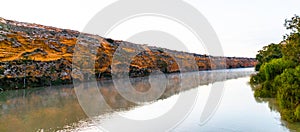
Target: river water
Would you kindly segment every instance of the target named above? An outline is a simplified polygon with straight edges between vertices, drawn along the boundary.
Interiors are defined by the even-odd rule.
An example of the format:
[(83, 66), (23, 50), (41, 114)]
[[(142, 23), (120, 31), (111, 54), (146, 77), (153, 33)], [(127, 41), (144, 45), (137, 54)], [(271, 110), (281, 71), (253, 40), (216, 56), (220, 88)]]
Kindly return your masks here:
[[(158, 75), (135, 79), (112, 81), (104, 81), (95, 83), (67, 85), (62, 86), (38, 88), (26, 90), (5, 91), (0, 93), (0, 132), (10, 131), (14, 132), (23, 131), (108, 131), (163, 131), (167, 130), (178, 131), (208, 131), (212, 132), (217, 131), (270, 131), (275, 132), (296, 131), (300, 131), (300, 124), (296, 123), (292, 124), (281, 121), (275, 99), (262, 99), (254, 98), (252, 89), (248, 83), (250, 75), (254, 73), (253, 68), (245, 68), (243, 69), (207, 71), (180, 74)], [(129, 85), (138, 92), (133, 95), (129, 88)]]

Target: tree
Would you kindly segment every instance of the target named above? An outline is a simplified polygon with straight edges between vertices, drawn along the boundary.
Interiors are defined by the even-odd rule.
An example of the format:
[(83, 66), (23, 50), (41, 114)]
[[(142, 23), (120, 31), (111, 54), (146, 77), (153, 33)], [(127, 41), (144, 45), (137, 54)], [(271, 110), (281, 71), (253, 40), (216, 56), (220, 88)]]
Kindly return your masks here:
[(291, 32), (290, 34), (285, 36), (284, 39), (286, 40), (284, 40), (286, 44), (284, 46), (283, 50), (284, 56), (285, 58), (299, 63), (300, 61), (300, 17), (296, 15), (290, 20), (285, 20), (285, 24), (286, 29), (291, 30)]
[(290, 19), (291, 20), (286, 19), (285, 22), (284, 26), (285, 26), (287, 30), (292, 30), (292, 33), (299, 33), (300, 31), (300, 17), (296, 15), (293, 15), (295, 16)]
[(282, 45), (280, 44), (275, 44), (273, 43), (267, 46), (264, 46), (262, 50), (259, 50), (257, 55), (256, 56), (257, 61), (258, 59), (258, 63), (256, 67), (255, 66), (256, 71), (260, 71), (259, 70), (262, 64), (266, 63), (272, 60), (273, 59), (282, 58), (283, 54), (282, 56)]
[(280, 111), (282, 118), (286, 120), (291, 122), (295, 122), (300, 121), (300, 17), (295, 15), (292, 19), (285, 21), (285, 26), (287, 30), (291, 30), (290, 34), (284, 36), (284, 40), (279, 44), (271, 44), (262, 48), (262, 50), (258, 51), (256, 58), (259, 62), (256, 68), (257, 71), (259, 71), (256, 75), (252, 76), (249, 83), (256, 85), (255, 94), (256, 97), (273, 97), (277, 99), (279, 105)]

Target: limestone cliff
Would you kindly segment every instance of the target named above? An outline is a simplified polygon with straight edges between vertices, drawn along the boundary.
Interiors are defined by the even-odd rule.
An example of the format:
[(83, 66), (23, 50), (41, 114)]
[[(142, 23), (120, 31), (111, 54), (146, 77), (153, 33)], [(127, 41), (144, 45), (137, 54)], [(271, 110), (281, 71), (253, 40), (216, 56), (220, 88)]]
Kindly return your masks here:
[[(83, 80), (90, 77), (78, 69), (83, 66), (89, 65), (90, 61), (87, 61), (83, 56), (88, 54), (94, 62), (94, 68), (87, 70), (89, 72), (94, 72), (97, 79), (111, 79), (111, 67), (121, 67), (128, 64), (129, 77), (138, 77), (150, 75), (153, 70), (159, 70), (165, 73), (182, 72), (186, 72), (198, 70), (206, 70), (228, 68), (252, 67), (256, 65), (256, 60), (252, 58), (222, 57), (215, 57), (170, 50), (157, 47), (135, 44), (129, 42), (112, 40), (95, 35), (83, 33), (76, 31), (66, 29), (62, 29), (35, 24), (13, 21), (0, 18), (0, 85), (2, 89), (15, 89), (62, 84), (72, 83), (72, 79)], [(129, 62), (123, 61), (131, 54), (137, 51), (137, 49), (142, 50)], [(117, 52), (119, 58), (112, 64), (113, 57), (117, 49), (121, 46), (118, 50), (122, 52)], [(91, 52), (88, 47), (93, 44), (95, 51)], [(81, 53), (74, 53), (75, 48), (81, 49)], [(117, 74), (125, 72), (117, 69)], [(192, 59), (195, 64), (190, 63)]]

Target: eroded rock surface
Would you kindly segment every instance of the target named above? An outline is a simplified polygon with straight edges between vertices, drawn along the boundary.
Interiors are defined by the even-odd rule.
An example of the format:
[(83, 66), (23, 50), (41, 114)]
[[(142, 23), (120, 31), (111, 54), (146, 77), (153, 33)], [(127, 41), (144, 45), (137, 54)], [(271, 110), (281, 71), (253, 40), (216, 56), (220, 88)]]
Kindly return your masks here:
[[(95, 35), (83, 33), (76, 31), (35, 24), (13, 21), (0, 18), (0, 82), (2, 89), (14, 89), (54, 85), (72, 83), (72, 80), (77, 80), (79, 81), (88, 80), (93, 77), (97, 79), (110, 79), (112, 67), (114, 67), (114, 73), (121, 75), (128, 72), (127, 76), (134, 77), (148, 76), (155, 71), (160, 71), (164, 73), (185, 72), (200, 70), (206, 70), (232, 68), (252, 67), (256, 65), (257, 61), (252, 58), (226, 57), (216, 57), (189, 53), (171, 50), (162, 48), (136, 44), (128, 42), (114, 40)], [(129, 62), (127, 58), (131, 58)]]

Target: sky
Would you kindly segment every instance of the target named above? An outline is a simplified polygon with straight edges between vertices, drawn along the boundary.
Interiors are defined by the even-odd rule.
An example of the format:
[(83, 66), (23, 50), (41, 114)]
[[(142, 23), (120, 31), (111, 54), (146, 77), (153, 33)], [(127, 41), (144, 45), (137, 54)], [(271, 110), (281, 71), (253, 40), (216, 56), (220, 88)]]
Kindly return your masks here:
[[(267, 44), (274, 43), (279, 43), (282, 39), (284, 34), (287, 33), (283, 25), (285, 19), (290, 18), (295, 14), (300, 14), (300, 0), (239, 0), (184, 0), (194, 7), (205, 16), (217, 34), (221, 43), (225, 56), (246, 57), (255, 57), (257, 51)], [(86, 25), (92, 17), (102, 9), (117, 0), (74, 0), (70, 1), (54, 0), (47, 0), (43, 1), (37, 0), (6, 0), (1, 2), (0, 17), (7, 19), (40, 24), (62, 28), (83, 31)], [(114, 35), (114, 39), (120, 39), (122, 35), (120, 34)]]

